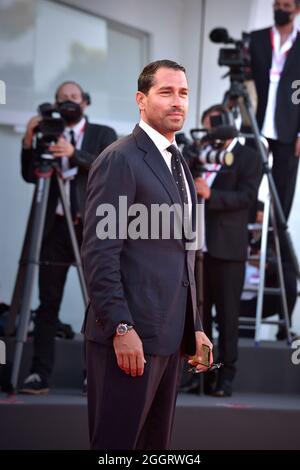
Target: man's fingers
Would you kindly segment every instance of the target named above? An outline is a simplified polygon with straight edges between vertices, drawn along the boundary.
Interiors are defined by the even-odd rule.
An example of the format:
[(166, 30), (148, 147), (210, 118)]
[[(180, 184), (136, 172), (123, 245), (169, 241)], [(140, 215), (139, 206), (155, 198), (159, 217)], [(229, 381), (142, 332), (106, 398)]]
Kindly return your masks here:
[(207, 366), (197, 365), (196, 367), (197, 371), (202, 372), (206, 372), (208, 368)]
[(138, 376), (142, 376), (144, 372), (144, 366), (145, 362), (146, 362), (143, 354), (139, 354), (137, 357), (137, 374)]
[(129, 358), (127, 355), (123, 355), (123, 365), (122, 370), (124, 370), (126, 374), (130, 374), (131, 372), (131, 368)]
[(116, 352), (116, 357), (119, 368), (123, 369), (123, 356), (121, 354), (117, 354)]
[(210, 353), (209, 362), (210, 365), (209, 366), (210, 368), (213, 362), (213, 354), (211, 349)]
[(129, 356), (130, 368), (130, 373), (132, 377), (136, 377), (137, 373), (137, 358), (136, 354), (132, 354)]

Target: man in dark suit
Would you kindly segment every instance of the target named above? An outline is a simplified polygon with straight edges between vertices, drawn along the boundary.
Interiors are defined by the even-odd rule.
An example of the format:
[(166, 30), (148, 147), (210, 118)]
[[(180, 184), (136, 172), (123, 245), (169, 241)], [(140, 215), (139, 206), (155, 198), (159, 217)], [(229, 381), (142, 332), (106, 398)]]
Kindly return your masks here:
[[(201, 321), (197, 311), (194, 272), (195, 252), (187, 242), (189, 231), (184, 231), (184, 237), (176, 237), (177, 224), (174, 218), (168, 222), (169, 235), (163, 236), (160, 224), (157, 228), (149, 213), (158, 206), (168, 210), (174, 206), (183, 210), (187, 225), (196, 228), (196, 195), (191, 175), (177, 148), (174, 133), (182, 128), (188, 105), (188, 87), (184, 68), (172, 61), (163, 60), (146, 65), (139, 78), (136, 98), (140, 111), (141, 119), (132, 134), (112, 145), (102, 153), (93, 165), (89, 177), (82, 254), (90, 302), (83, 327), (87, 345), (86, 350), (90, 439), (92, 449), (165, 449), (169, 445), (175, 408), (177, 383), (180, 373), (182, 352), (190, 355), (190, 363), (204, 372), (207, 368), (202, 363), (202, 347), (205, 343), (211, 350), (212, 346), (202, 330)], [(136, 212), (147, 213), (142, 222), (131, 218)], [(125, 198), (129, 216), (122, 209), (121, 197)], [(110, 215), (107, 220), (97, 217), (106, 213)], [(103, 230), (106, 224), (110, 227), (111, 235)], [(131, 232), (140, 225), (139, 234)]]
[(274, 12), (275, 26), (261, 30), (252, 32), (250, 42), (250, 49), (252, 72), (256, 87), (258, 101), (257, 118), (259, 127), (263, 135), (268, 138), (273, 157), (273, 165), (272, 172), (284, 213), (287, 219), (292, 206), (296, 182), (300, 151), (300, 106), (295, 104), (292, 99), (294, 91), (292, 85), (300, 76), (300, 35), (294, 24), (295, 17), (300, 12), (300, 0), (274, 0)]
[[(39, 273), (39, 287), (40, 305), (36, 312), (34, 339), (34, 353), (30, 373), (26, 379), (20, 391), (24, 393), (33, 394), (47, 393), (49, 389), (49, 378), (52, 371), (54, 360), (54, 343), (58, 320), (58, 316), (69, 266), (75, 260), (66, 221), (59, 197), (59, 193), (56, 178), (52, 178), (48, 202), (41, 256), (41, 261), (50, 263), (41, 265)], [(102, 151), (117, 138), (114, 130), (108, 127), (89, 123), (84, 113), (89, 101), (89, 97), (78, 84), (72, 81), (67, 81), (59, 86), (55, 95), (56, 103), (66, 123), (66, 127), (62, 136), (49, 149), (53, 156), (60, 160), (62, 173), (65, 183), (65, 191), (70, 203), (75, 232), (77, 237), (78, 244), (81, 245), (84, 208), (85, 204), (87, 178), (90, 165)], [(22, 162), (22, 175), (26, 182), (36, 183), (36, 152), (33, 146), (35, 130), (42, 117), (36, 116), (29, 121), (23, 141), (21, 158)], [(63, 263), (60, 266), (51, 263)]]
[[(241, 145), (236, 138), (223, 143), (222, 148), (233, 153), (234, 159), (233, 164), (229, 167), (216, 165), (212, 168), (208, 167), (203, 176), (195, 179), (195, 183), (198, 196), (205, 199), (205, 229), (204, 260), (203, 274), (204, 278), (204, 291), (203, 326), (208, 335), (212, 335), (212, 307), (215, 306), (219, 334), (218, 343), (218, 360), (225, 365), (219, 370), (216, 384), (214, 384), (214, 377), (211, 373), (204, 376), (204, 391), (215, 396), (230, 396), (232, 392), (232, 383), (235, 373), (235, 365), (238, 353), (238, 322), (240, 301), (244, 280), (245, 262), (247, 257), (248, 235), (247, 231), (249, 210), (256, 198), (258, 189), (262, 174), (262, 165), (258, 154), (251, 149)], [(211, 129), (210, 118), (228, 112), (222, 105), (214, 105), (203, 113), (202, 122), (205, 128)]]

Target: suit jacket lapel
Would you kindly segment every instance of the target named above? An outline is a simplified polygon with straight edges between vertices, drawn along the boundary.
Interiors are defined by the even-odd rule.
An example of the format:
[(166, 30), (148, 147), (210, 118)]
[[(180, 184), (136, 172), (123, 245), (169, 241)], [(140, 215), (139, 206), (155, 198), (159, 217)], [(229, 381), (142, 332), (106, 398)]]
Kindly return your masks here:
[(88, 121), (86, 117), (86, 121), (84, 133), (82, 142), (81, 147), (82, 150), (86, 149), (88, 143), (92, 136), (91, 135), (92, 126), (90, 126)]
[(287, 56), (283, 71), (281, 77), (281, 79), (285, 76), (287, 75), (288, 71), (293, 64), (295, 63), (295, 59), (298, 58), (299, 61), (300, 59), (300, 33), (298, 33), (295, 41), (292, 47), (288, 53)]
[(267, 75), (269, 78), (269, 70), (271, 69), (272, 65), (272, 58), (273, 50), (272, 52), (271, 34), (272, 28), (268, 28), (270, 29), (266, 30), (266, 40), (261, 43), (261, 47), (265, 50), (265, 54), (266, 60), (264, 60), (265, 66), (266, 64)]
[(183, 157), (182, 159), (182, 163), (187, 181), (189, 186), (191, 196), (192, 208), (192, 228), (195, 233), (196, 225), (196, 212), (197, 198), (195, 186), (193, 178), (188, 166)]
[(160, 181), (168, 193), (170, 197), (172, 202), (177, 204), (181, 204), (180, 196), (173, 177), (157, 147), (155, 146), (153, 142), (143, 129), (142, 130), (138, 124), (134, 129), (133, 134), (136, 140), (138, 147), (145, 152), (144, 158), (145, 162), (150, 168), (155, 175)]

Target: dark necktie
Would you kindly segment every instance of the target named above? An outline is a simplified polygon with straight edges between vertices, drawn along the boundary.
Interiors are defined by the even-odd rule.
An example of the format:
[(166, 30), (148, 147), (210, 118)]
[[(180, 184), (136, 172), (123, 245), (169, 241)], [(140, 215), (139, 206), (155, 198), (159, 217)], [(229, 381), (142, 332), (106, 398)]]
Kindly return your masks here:
[[(76, 189), (76, 174), (70, 181), (70, 202), (72, 218), (74, 221), (78, 212), (77, 192)], [(76, 144), (74, 132), (72, 129), (69, 132), (70, 138), (70, 142), (76, 149)]]
[(180, 152), (175, 145), (170, 145), (166, 150), (170, 152), (172, 155), (171, 160), (171, 164), (172, 174), (179, 192), (182, 203), (182, 205), (187, 204), (188, 204), (188, 196), (185, 182), (184, 178), (183, 169), (181, 165), (181, 159), (182, 157)]

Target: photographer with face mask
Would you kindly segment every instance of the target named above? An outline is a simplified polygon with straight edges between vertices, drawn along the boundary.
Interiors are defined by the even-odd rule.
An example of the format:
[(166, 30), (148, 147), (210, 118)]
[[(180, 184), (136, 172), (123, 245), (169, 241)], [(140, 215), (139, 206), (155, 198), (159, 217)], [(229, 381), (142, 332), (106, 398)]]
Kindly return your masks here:
[[(249, 210), (256, 199), (262, 173), (262, 167), (259, 155), (250, 148), (240, 144), (237, 138), (220, 141), (218, 148), (233, 153), (233, 163), (229, 166), (214, 164), (206, 165), (201, 177), (195, 177), (195, 183), (198, 196), (205, 200), (205, 239), (203, 249), (204, 254), (203, 273), (203, 295), (204, 299), (203, 310), (203, 324), (205, 329), (212, 338), (212, 310), (214, 305), (216, 310), (216, 319), (219, 334), (218, 341), (218, 353), (217, 362), (222, 362), (223, 366), (215, 377), (213, 373), (204, 374), (204, 392), (219, 397), (232, 395), (232, 383), (235, 375), (238, 352), (238, 322), (241, 294), (243, 285), (248, 242), (248, 224)], [(223, 105), (216, 105), (203, 112), (202, 123), (206, 129), (211, 130), (213, 121), (223, 115), (228, 115), (228, 111)]]
[(272, 173), (285, 217), (288, 219), (292, 205), (295, 190), (300, 153), (300, 107), (293, 101), (292, 96), (294, 92), (293, 83), (300, 78), (300, 35), (294, 23), (296, 17), (300, 11), (300, 0), (275, 0), (273, 5), (274, 13), (274, 26), (260, 30), (252, 32), (250, 36), (250, 45), (251, 69), (256, 88), (258, 102), (257, 113), (257, 122), (263, 136), (268, 139), (270, 150), (273, 155), (273, 162)]
[[(60, 201), (57, 180), (53, 177), (51, 181), (40, 260), (41, 264), (39, 272), (39, 290), (40, 304), (36, 312), (34, 339), (34, 351), (30, 374), (26, 379), (20, 391), (24, 393), (33, 394), (47, 393), (49, 389), (49, 378), (53, 369), (55, 336), (58, 323), (58, 316), (69, 266), (74, 260), (73, 250), (62, 205)], [(76, 236), (80, 247), (82, 239), (82, 225), (86, 194), (86, 187), (89, 168), (98, 155), (109, 145), (117, 139), (115, 131), (109, 127), (89, 123), (84, 113), (90, 101), (89, 97), (76, 82), (68, 81), (60, 85), (55, 94), (55, 107), (64, 122), (64, 132), (47, 149), (54, 159), (58, 160), (59, 166), (64, 183), (65, 194), (69, 202)], [(22, 176), (26, 182), (36, 183), (37, 153), (35, 143), (38, 127), (44, 119), (40, 116), (35, 116), (28, 123), (23, 141), (21, 157), (22, 165)]]

